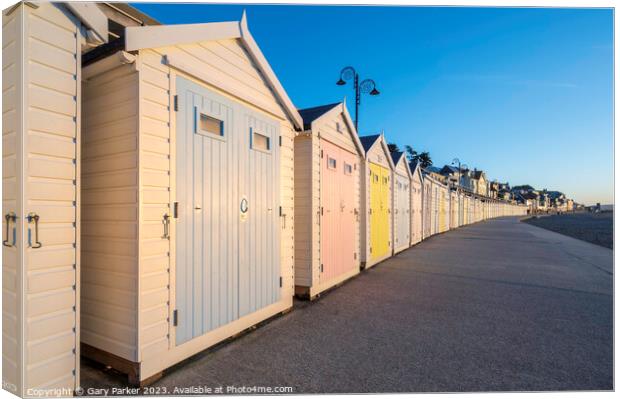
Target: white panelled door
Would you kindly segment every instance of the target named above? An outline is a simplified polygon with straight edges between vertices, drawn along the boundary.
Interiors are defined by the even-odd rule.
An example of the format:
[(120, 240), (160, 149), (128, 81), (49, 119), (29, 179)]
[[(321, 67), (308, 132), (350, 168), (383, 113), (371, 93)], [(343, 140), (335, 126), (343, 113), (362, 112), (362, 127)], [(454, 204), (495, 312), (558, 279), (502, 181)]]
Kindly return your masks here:
[(410, 240), (410, 227), (411, 223), (410, 212), (410, 182), (408, 176), (403, 176), (395, 173), (394, 188), (394, 217), (395, 221), (394, 232), (394, 248), (399, 249), (409, 246)]
[(279, 195), (279, 124), (197, 84), (182, 78), (177, 78), (178, 102), (176, 148), (176, 220), (176, 291), (176, 345), (181, 344), (280, 300)]

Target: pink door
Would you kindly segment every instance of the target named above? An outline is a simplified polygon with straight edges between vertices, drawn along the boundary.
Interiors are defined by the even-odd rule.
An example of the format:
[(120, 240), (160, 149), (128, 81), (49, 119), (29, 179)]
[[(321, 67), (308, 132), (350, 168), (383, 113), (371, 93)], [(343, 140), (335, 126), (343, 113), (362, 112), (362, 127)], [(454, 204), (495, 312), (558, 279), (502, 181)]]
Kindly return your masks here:
[(320, 180), (321, 216), (320, 222), (321, 264), (320, 282), (326, 282), (357, 267), (357, 255), (355, 245), (357, 222), (356, 210), (358, 202), (356, 198), (355, 179), (359, 167), (357, 156), (326, 141), (321, 140), (321, 170)]

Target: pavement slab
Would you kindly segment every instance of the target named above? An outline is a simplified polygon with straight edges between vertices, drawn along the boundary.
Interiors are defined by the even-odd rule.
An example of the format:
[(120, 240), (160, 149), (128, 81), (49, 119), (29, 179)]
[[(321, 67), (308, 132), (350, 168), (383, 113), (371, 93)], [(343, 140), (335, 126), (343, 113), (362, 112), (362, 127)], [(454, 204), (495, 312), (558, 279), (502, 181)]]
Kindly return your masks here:
[[(229, 343), (199, 354), (170, 369), (153, 385), (171, 392), (176, 387), (203, 386), (288, 386), (296, 393), (440, 392), (597, 390), (613, 390), (613, 251), (605, 248), (520, 222), (518, 218), (499, 218), (464, 227), (432, 237), (368, 270), (314, 302), (296, 301), (294, 310)], [(81, 374), (83, 387), (109, 387), (127, 385), (123, 377), (83, 359)]]

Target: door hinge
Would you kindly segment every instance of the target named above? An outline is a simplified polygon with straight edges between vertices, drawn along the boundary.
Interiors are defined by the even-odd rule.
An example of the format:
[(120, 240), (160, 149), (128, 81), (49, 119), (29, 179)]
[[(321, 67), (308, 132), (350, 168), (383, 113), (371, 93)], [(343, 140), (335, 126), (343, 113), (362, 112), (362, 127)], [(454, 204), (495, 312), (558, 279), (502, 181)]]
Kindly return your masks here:
[(175, 309), (173, 312), (173, 326), (178, 326), (178, 310)]
[(279, 286), (282, 287), (283, 281), (282, 277), (280, 277), (279, 280)]
[(321, 150), (320, 153), (320, 158), (323, 158), (323, 150)]
[(282, 216), (283, 214), (282, 206), (280, 206), (279, 209), (279, 216)]
[(178, 202), (174, 202), (173, 205), (173, 216), (174, 218), (178, 218)]
[(324, 267), (322, 263), (320, 266), (320, 272), (322, 273), (324, 271)]
[(174, 105), (174, 111), (178, 111), (178, 95), (174, 95), (173, 101)]
[(354, 260), (358, 259), (357, 258), (357, 254), (358, 253), (354, 252)]
[(282, 146), (282, 136), (279, 136), (279, 146)]
[(320, 211), (321, 216), (323, 216), (324, 212), (324, 208), (322, 207), (321, 206)]

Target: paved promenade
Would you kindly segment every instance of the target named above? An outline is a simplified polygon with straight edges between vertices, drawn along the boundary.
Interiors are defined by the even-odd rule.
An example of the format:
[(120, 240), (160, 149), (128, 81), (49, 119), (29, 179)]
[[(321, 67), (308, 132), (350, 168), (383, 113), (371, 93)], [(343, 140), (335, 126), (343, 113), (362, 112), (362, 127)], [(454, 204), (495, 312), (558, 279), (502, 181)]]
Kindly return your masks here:
[[(154, 385), (168, 388), (193, 386), (291, 386), (296, 393), (329, 392), (391, 392), (553, 390), (612, 390), (612, 271), (613, 263), (611, 250), (536, 227), (510, 217), (480, 223), (436, 236), (371, 269), (313, 303), (297, 302), (295, 311), (273, 321), (231, 343), (205, 354), (198, 355), (171, 370)], [(123, 379), (87, 366), (82, 369), (83, 386), (116, 386), (124, 384)]]

